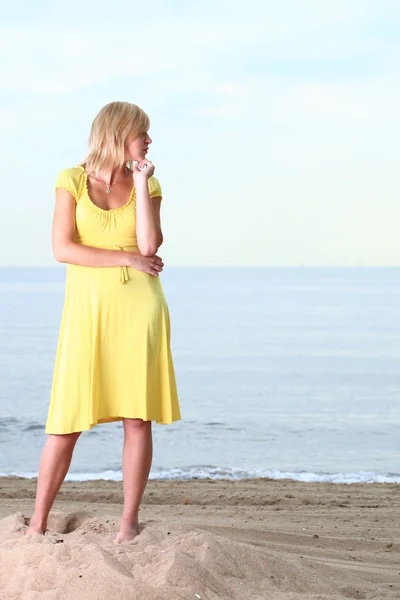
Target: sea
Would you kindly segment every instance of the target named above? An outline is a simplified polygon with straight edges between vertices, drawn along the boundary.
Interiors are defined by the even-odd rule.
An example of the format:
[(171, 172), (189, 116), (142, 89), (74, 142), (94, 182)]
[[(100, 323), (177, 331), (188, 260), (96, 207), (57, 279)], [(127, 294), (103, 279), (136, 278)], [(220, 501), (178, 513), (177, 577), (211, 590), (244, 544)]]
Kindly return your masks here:
[[(183, 419), (170, 425), (153, 425), (154, 456), (150, 479), (240, 479), (257, 477), (338, 483), (369, 482), (400, 482), (400, 268), (332, 267), (166, 267), (160, 276), (170, 311), (172, 332), (171, 343)], [(65, 267), (0, 267), (0, 475), (37, 476), (42, 447), (47, 436), (44, 431), (64, 296)], [(121, 460), (123, 436), (122, 422), (101, 424), (80, 435), (66, 480), (122, 479)]]

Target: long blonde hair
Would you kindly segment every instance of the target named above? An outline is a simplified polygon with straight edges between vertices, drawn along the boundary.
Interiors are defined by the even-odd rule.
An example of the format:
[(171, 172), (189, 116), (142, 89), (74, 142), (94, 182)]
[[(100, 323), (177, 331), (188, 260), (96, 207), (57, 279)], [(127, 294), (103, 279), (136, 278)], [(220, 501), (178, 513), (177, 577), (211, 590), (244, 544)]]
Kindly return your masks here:
[(142, 134), (147, 132), (150, 126), (150, 120), (148, 116), (141, 108), (134, 104), (116, 101), (105, 105), (99, 112), (92, 123), (88, 145), (88, 153), (81, 165), (85, 167), (87, 173), (112, 170), (125, 164), (133, 169), (132, 161), (124, 161), (125, 147), (128, 136), (132, 133), (135, 138)]

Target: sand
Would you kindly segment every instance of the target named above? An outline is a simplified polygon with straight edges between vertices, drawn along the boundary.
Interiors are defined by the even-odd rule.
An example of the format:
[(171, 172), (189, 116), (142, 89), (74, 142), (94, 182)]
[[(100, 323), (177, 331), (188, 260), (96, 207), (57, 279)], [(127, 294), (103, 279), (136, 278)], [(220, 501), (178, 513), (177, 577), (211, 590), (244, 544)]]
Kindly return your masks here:
[(400, 484), (325, 484), (261, 479), (235, 482), (225, 481), (150, 481), (142, 503), (140, 535), (132, 542), (118, 546), (113, 544), (122, 508), (122, 483), (109, 481), (65, 482), (50, 515), (49, 530), (45, 536), (24, 536), (32, 511), (37, 481), (8, 476), (0, 479), (0, 600), (184, 600), (267, 600), (400, 599)]

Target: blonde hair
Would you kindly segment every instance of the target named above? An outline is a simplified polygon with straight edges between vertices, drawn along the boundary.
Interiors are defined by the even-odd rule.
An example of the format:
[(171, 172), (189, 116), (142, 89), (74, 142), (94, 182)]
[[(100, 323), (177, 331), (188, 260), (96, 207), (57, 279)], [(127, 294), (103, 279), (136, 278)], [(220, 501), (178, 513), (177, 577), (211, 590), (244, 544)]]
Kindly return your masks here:
[(125, 161), (125, 147), (128, 136), (132, 133), (135, 138), (142, 134), (147, 132), (150, 126), (150, 120), (148, 116), (141, 108), (134, 104), (116, 101), (105, 105), (96, 116), (92, 124), (89, 139), (87, 156), (81, 164), (85, 169), (87, 173), (111, 170), (124, 165), (133, 168), (132, 161)]

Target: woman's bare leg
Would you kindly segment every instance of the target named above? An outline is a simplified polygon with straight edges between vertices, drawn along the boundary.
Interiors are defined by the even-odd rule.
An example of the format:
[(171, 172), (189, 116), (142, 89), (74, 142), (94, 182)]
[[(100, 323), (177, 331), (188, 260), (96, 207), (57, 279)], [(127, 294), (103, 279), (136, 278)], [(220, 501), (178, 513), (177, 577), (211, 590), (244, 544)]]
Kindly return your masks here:
[(61, 486), (68, 471), (71, 461), (74, 448), (77, 440), (81, 432), (59, 435), (55, 434), (49, 434), (43, 449), (40, 464), (35, 505), (34, 513), (30, 521), (30, 525), (25, 534), (34, 534), (32, 533), (44, 534), (47, 526), (48, 515)]
[(144, 421), (140, 419), (123, 419), (124, 429), (124, 440), (122, 460), (124, 499), (124, 508), (120, 526), (120, 530), (114, 541), (115, 544), (132, 540), (138, 534), (138, 516), (141, 499), (147, 483), (152, 461), (152, 453), (153, 453), (151, 421)]

